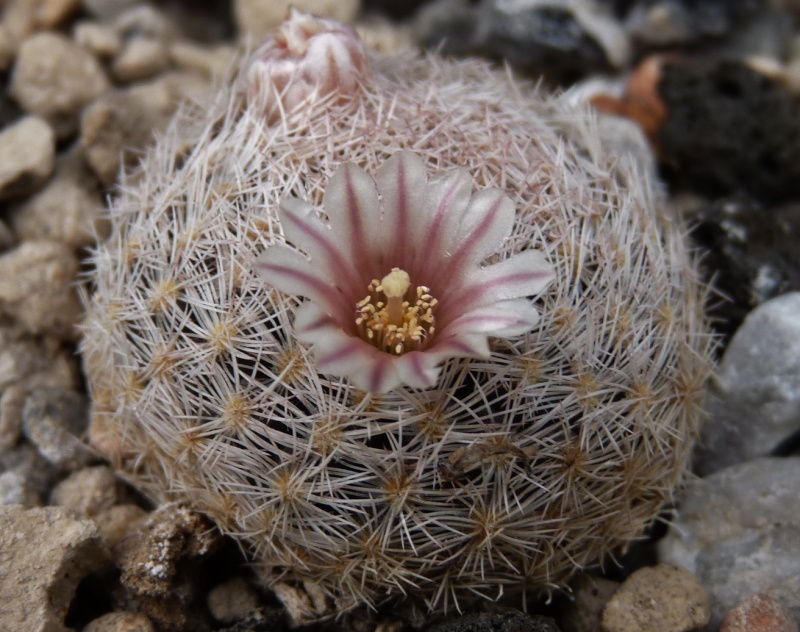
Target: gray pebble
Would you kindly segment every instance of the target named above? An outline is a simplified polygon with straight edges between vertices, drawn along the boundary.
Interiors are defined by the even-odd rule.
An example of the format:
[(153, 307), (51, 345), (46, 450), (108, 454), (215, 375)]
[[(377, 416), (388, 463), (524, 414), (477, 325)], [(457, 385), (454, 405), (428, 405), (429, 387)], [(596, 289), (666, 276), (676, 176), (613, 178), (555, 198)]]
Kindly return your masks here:
[(705, 404), (710, 417), (702, 429), (700, 445), (695, 457), (696, 471), (706, 474), (732, 464), (769, 454), (800, 429), (800, 292), (792, 292), (767, 301), (749, 314), (733, 338), (725, 353)]
[(659, 560), (684, 566), (697, 575), (712, 597), (712, 624), (718, 625), (724, 613), (749, 593), (766, 592), (800, 615), (800, 499), (800, 458), (771, 458), (758, 459), (723, 469), (703, 479), (690, 481), (679, 499), (678, 516), (658, 545)]
[(12, 496), (25, 500), (21, 504), (31, 507), (39, 505), (48, 496), (53, 485), (61, 473), (59, 469), (47, 460), (32, 446), (28, 443), (23, 443), (11, 450), (0, 451), (0, 474), (5, 475), (4, 490), (6, 497), (6, 502), (0, 504), (13, 504)]
[(92, 453), (80, 439), (84, 435), (88, 422), (88, 402), (82, 394), (66, 389), (35, 389), (29, 393), (23, 409), (23, 433), (47, 460), (61, 468), (73, 470), (87, 464), (93, 457)]

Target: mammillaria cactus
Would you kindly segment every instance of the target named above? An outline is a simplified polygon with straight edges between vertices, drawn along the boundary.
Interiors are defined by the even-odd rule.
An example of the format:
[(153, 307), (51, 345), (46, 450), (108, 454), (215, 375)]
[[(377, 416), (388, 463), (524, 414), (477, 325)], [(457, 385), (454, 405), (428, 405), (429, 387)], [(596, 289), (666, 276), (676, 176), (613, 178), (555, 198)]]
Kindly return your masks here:
[[(483, 62), (371, 55), (368, 69), (352, 30), (295, 13), (289, 21), (293, 45), (280, 37), (256, 52), (211, 106), (185, 109), (146, 157), (112, 207), (113, 234), (96, 250), (82, 352), (94, 405), (90, 438), (124, 476), (156, 501), (180, 501), (205, 512), (247, 549), (269, 584), (304, 582), (327, 599), (310, 617), (403, 593), (422, 597), (431, 609), (446, 609), (466, 598), (561, 586), (575, 572), (641, 535), (681, 480), (698, 427), (703, 384), (709, 372), (712, 342), (703, 319), (704, 294), (678, 222), (659, 214), (654, 186), (630, 159), (605, 152), (590, 114), (532, 90)], [(314, 73), (302, 66), (314, 50)], [(332, 52), (310, 40), (324, 36)]]

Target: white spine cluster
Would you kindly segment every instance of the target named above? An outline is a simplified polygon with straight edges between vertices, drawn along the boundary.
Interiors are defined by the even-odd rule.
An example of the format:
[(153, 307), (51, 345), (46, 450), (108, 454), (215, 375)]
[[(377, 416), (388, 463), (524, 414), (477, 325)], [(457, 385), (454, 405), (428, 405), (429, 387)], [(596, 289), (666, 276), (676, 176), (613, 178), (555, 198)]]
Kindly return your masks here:
[[(207, 112), (185, 111), (144, 160), (135, 183), (125, 187), (112, 210), (113, 236), (98, 248), (82, 353), (93, 399), (92, 440), (125, 476), (156, 500), (181, 500), (203, 511), (248, 548), (268, 579), (314, 580), (336, 608), (407, 592), (423, 597), (432, 609), (452, 608), (457, 599), (562, 585), (571, 574), (641, 535), (683, 477), (699, 421), (702, 388), (709, 371), (712, 343), (703, 318), (704, 293), (678, 223), (660, 216), (651, 184), (626, 159), (604, 153), (588, 114), (529, 91), (483, 63), (406, 58), (373, 59), (373, 75), (355, 104), (339, 108), (335, 95), (308, 101), (306, 113), (269, 123), (238, 85)], [(400, 388), (375, 396), (356, 390), (346, 378), (319, 374), (309, 349), (295, 341), (292, 318), (299, 301), (265, 284), (252, 270), (258, 254), (283, 239), (277, 208), (287, 196), (302, 197), (319, 209), (328, 180), (340, 164), (353, 161), (370, 174), (401, 148), (415, 152), (433, 173), (463, 166), (479, 188), (500, 187), (517, 209), (512, 230), (493, 260), (501, 261), (533, 247), (543, 250), (556, 269), (554, 282), (536, 302), (542, 317), (528, 334), (492, 341), (490, 358), (447, 360), (433, 389)], [(555, 122), (575, 121), (571, 135), (557, 134)]]

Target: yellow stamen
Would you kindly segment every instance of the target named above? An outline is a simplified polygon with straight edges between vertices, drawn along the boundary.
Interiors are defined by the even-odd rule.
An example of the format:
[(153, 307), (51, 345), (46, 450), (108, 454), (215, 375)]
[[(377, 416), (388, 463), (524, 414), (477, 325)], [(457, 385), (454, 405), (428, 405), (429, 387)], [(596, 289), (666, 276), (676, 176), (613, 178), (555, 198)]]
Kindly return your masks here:
[[(432, 335), (435, 329), (435, 309), (438, 301), (429, 294), (430, 289), (425, 286), (418, 286), (411, 292), (412, 283), (409, 274), (398, 268), (394, 268), (380, 280), (374, 279), (368, 286), (369, 294), (356, 304), (356, 312), (355, 323), (364, 339), (385, 352), (400, 355), (406, 352), (419, 349)], [(417, 295), (413, 303), (409, 300), (404, 300), (409, 293)], [(385, 297), (386, 301), (377, 300)]]

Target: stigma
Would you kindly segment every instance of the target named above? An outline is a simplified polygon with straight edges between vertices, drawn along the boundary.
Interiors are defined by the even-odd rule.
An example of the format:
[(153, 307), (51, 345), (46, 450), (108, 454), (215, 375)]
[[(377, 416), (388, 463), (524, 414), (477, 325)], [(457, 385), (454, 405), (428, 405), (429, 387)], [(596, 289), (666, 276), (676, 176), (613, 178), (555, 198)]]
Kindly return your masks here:
[(435, 332), (435, 312), (438, 301), (430, 295), (430, 288), (423, 286), (413, 286), (409, 274), (398, 268), (393, 269), (381, 279), (373, 279), (368, 286), (368, 293), (356, 306), (355, 322), (361, 338), (381, 350), (394, 355), (401, 355), (406, 352), (423, 349)]

